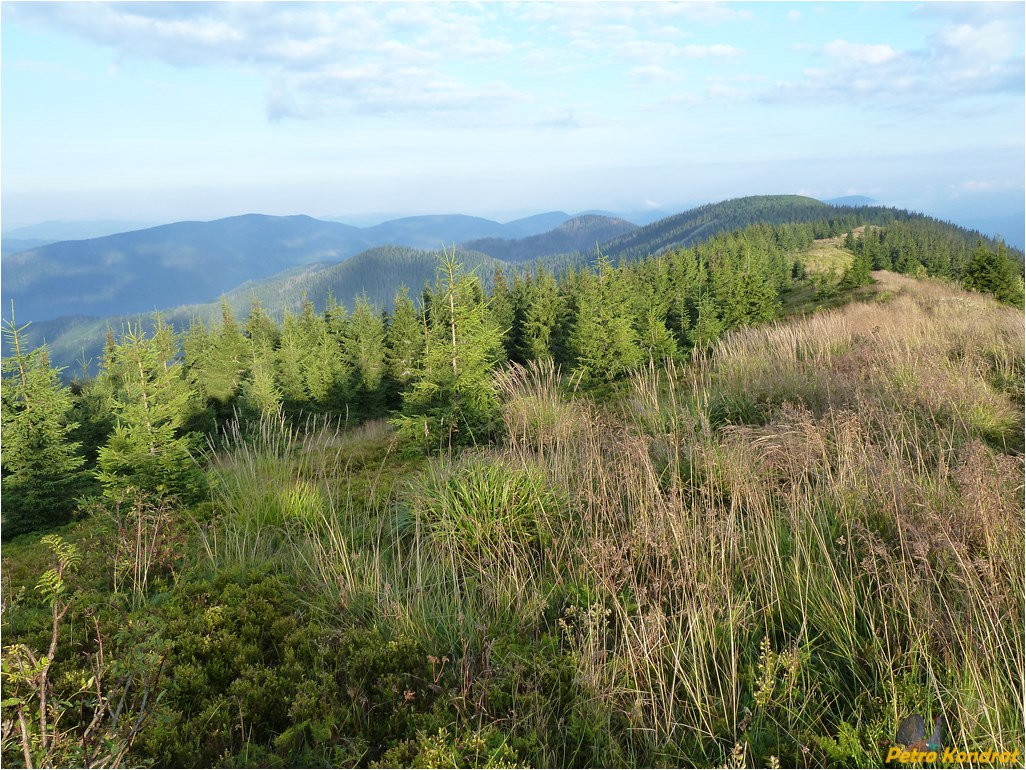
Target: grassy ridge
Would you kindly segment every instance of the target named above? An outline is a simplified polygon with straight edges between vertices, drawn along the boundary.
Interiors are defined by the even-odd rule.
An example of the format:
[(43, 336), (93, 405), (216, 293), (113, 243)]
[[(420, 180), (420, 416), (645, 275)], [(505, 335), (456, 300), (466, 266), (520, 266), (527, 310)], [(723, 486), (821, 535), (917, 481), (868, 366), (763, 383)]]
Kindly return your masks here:
[[(191, 765), (568, 766), (880, 766), (900, 720), (910, 712), (948, 718), (944, 743), (962, 748), (1019, 747), (1023, 739), (1024, 609), (1023, 415), (1024, 337), (1022, 312), (946, 285), (879, 272), (876, 296), (837, 309), (732, 333), (691, 364), (639, 372), (605, 404), (582, 397), (551, 366), (511, 367), (496, 378), (506, 429), (501, 443), (448, 458), (407, 457), (384, 422), (345, 430), (336, 425), (265, 423), (257, 436), (232, 435), (208, 458), (213, 495), (178, 566), (180, 581), (163, 602), (116, 621), (119, 628), (153, 627), (144, 644), (164, 646), (167, 689), (134, 748), (136, 761)], [(23, 628), (25, 610), (16, 606), (4, 629)]]
[[(948, 715), (948, 742), (961, 746), (1016, 745), (1022, 740), (1023, 611), (1022, 410), (1022, 314), (947, 287), (880, 273), (882, 299), (727, 337), (709, 357), (686, 368), (640, 373), (620, 415), (565, 396), (552, 370), (512, 370), (502, 380), (508, 438), (503, 445), (459, 459), (437, 461), (385, 495), (399, 515), (384, 506), (367, 520), (353, 500), (314, 515), (302, 535), (302, 561), (324, 594), (361, 608), (370, 626), (456, 659), (478, 704), (455, 706), (452, 735), (465, 723), (490, 723), (520, 748), (515, 759), (533, 765), (698, 763), (877, 766), (900, 718), (911, 711)], [(506, 715), (497, 710), (516, 659), (555, 644), (575, 673), (565, 692), (525, 692)], [(423, 763), (434, 745), (423, 736), (401, 756)], [(578, 725), (568, 736), (553, 728), (554, 712)], [(524, 672), (516, 688), (540, 687)], [(496, 653), (512, 637), (522, 645)]]

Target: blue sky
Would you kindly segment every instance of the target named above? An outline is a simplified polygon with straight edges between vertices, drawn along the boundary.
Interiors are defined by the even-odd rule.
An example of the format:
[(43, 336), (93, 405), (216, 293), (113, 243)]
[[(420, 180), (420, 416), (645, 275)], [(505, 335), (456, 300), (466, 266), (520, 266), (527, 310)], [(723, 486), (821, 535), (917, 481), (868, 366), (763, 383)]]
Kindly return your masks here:
[(1022, 214), (1024, 206), (1024, 3), (322, 3), (40, 3), (6, 1), (0, 5), (2, 44), (0, 107), (0, 191), (3, 229), (54, 219), (204, 220), (247, 212), (345, 217), (366, 214), (466, 213), (503, 219), (548, 210), (673, 210), (747, 194), (798, 193), (824, 198), (855, 194), (944, 217)]

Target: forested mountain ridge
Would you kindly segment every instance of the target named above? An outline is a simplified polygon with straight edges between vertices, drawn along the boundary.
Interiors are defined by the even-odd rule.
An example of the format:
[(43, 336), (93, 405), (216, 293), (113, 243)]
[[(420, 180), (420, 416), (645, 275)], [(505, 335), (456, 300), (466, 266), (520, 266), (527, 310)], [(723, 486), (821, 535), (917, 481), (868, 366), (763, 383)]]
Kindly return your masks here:
[(24, 239), (37, 239), (53, 242), (69, 240), (84, 240), (155, 227), (166, 222), (145, 222), (134, 220), (111, 220), (62, 221), (51, 220), (36, 224), (3, 230), (3, 238)]
[[(524, 234), (533, 234), (547, 229), (550, 221), (544, 214), (529, 220), (518, 220), (506, 225), (486, 218), (463, 215), (423, 215), (392, 220), (364, 229), (363, 235), (368, 246), (397, 245), (420, 249), (433, 250), (439, 249), (444, 244), (463, 243), (469, 240), (488, 237), (509, 238)], [(556, 220), (567, 215), (555, 213)]]
[(799, 222), (825, 218), (831, 207), (815, 199), (794, 195), (769, 195), (765, 196), (751, 196), (705, 205), (659, 220), (628, 234), (603, 244), (604, 252), (612, 258), (639, 258), (676, 245), (689, 246), (725, 230), (739, 229), (756, 222), (775, 224), (786, 222)]
[[(670, 247), (692, 245), (717, 233), (757, 222), (792, 223), (857, 216), (879, 225), (896, 218), (920, 216), (881, 207), (837, 207), (799, 196), (754, 196), (702, 206), (636, 229), (624, 220), (583, 216), (568, 226), (566, 213), (552, 212), (502, 224), (477, 217), (455, 216), (408, 217), (364, 228), (302, 216), (274, 217), (253, 214), (206, 222), (182, 222), (81, 241), (62, 241), (3, 256), (2, 304), (8, 308), (13, 298), (20, 319), (38, 321), (69, 315), (103, 317), (211, 301), (248, 281), (261, 280), (303, 264), (341, 261), (380, 244), (433, 249), (461, 242), (505, 261), (522, 262), (542, 257), (557, 269), (594, 260), (596, 244), (615, 261), (640, 258)], [(354, 297), (363, 287), (355, 286), (343, 296)], [(500, 240), (479, 241), (484, 236)]]
[(553, 255), (592, 250), (600, 244), (638, 229), (637, 225), (623, 219), (593, 215), (585, 215), (570, 219), (546, 233), (513, 240), (505, 239), (480, 239), (464, 243), (466, 248), (484, 253), (503, 261), (511, 263), (527, 262)]

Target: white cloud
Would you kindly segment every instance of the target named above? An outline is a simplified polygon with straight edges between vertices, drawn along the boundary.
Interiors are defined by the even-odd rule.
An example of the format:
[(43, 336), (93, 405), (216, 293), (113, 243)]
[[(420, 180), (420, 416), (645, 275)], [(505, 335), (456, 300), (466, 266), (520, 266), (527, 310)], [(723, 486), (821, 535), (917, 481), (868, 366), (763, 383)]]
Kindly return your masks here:
[(1003, 61), (1018, 49), (1021, 39), (1021, 30), (1017, 30), (1006, 23), (999, 21), (994, 21), (980, 26), (961, 24), (946, 27), (932, 39), (934, 55), (940, 59), (965, 63), (988, 64)]
[(664, 67), (657, 65), (649, 65), (634, 68), (627, 73), (629, 78), (636, 82), (649, 84), (669, 82), (678, 79), (677, 75)]
[(967, 2), (925, 2), (918, 5), (912, 10), (912, 15), (927, 18), (941, 18), (956, 24), (966, 23), (974, 25), (986, 23), (992, 20), (1005, 20), (1021, 26), (1023, 19), (1022, 3), (1010, 2), (983, 2), (969, 1)]
[(517, 16), (522, 20), (549, 25), (554, 24), (572, 25), (581, 28), (595, 29), (613, 23), (629, 22), (635, 28), (665, 26), (670, 22), (684, 21), (695, 24), (712, 25), (749, 21), (754, 17), (750, 11), (738, 8), (731, 2), (689, 2), (644, 2), (640, 3), (576, 2), (522, 3), (515, 6)]
[[(619, 65), (625, 79), (636, 84), (673, 83), (683, 63), (711, 66), (754, 59), (754, 53), (736, 46), (728, 33), (745, 28), (754, 14), (731, 3), (370, 3), (69, 3), (3, 3), (4, 19), (35, 21), (112, 48), (115, 62), (127, 64), (132, 58), (156, 59), (179, 67), (217, 66), (250, 72), (266, 82), (267, 115), (274, 119), (374, 113), (466, 111), (468, 115), (493, 115), (493, 123), (507, 119), (512, 107), (541, 98), (550, 80)], [(1022, 4), (945, 4), (945, 9), (910, 10), (940, 29), (919, 48), (903, 50), (885, 39), (887, 29), (880, 29), (881, 39), (855, 41), (840, 37), (825, 43), (791, 43), (788, 49), (809, 53), (803, 72), (761, 92), (764, 101), (837, 101), (857, 93), (874, 95), (873, 104), (940, 103), (985, 93), (1023, 93)], [(756, 94), (722, 83), (679, 100), (740, 98)], [(804, 9), (786, 12), (791, 21), (801, 19)]]
[(683, 48), (683, 54), (689, 58), (732, 58), (742, 54), (743, 50), (733, 46), (722, 44), (715, 44), (711, 45), (688, 45)]
[(619, 44), (614, 50), (614, 53), (623, 58), (647, 62), (659, 62), (678, 57), (681, 49), (670, 43), (655, 42), (648, 40), (633, 40)]
[[(267, 113), (271, 119), (320, 116), (343, 112), (449, 111), (462, 108), (478, 110), (525, 98), (507, 84), (478, 80), (473, 73), (458, 73), (451, 65), (453, 58), (463, 63), (504, 59), (516, 49), (499, 35), (485, 32), (490, 10), (470, 14), (453, 7), (434, 4), (371, 5), (352, 3), (83, 3), (5, 4), (4, 14), (61, 29), (113, 49), (120, 61), (133, 57), (158, 60), (177, 66), (222, 66), (249, 71), (268, 79)], [(447, 50), (457, 49), (458, 57), (447, 57)]]
[(885, 44), (856, 44), (838, 38), (824, 46), (823, 50), (827, 55), (848, 65), (879, 65), (890, 61), (900, 56), (900, 52)]
[(1018, 25), (1005, 19), (992, 19), (976, 25), (968, 22), (947, 23), (935, 34), (927, 38), (922, 49), (902, 50), (883, 42), (867, 43), (836, 39), (812, 51), (813, 65), (805, 68), (800, 81), (783, 81), (762, 96), (767, 101), (828, 101), (848, 98), (853, 93), (874, 95), (874, 104), (934, 105), (951, 111), (954, 100), (996, 93), (1022, 93), (1024, 80), (1022, 53), (1022, 15), (1020, 6)]

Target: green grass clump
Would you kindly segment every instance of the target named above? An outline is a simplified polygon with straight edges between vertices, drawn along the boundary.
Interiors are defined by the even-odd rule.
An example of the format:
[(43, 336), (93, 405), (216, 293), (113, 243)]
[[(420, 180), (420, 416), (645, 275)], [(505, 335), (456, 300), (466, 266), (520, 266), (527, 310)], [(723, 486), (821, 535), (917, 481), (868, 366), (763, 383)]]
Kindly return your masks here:
[(544, 475), (536, 468), (508, 463), (490, 457), (472, 456), (455, 463), (443, 461), (432, 465), (415, 484), (410, 503), (412, 513), (430, 541), (445, 550), (455, 553), (468, 565), (479, 571), (506, 567), (513, 553), (539, 550), (545, 535), (547, 518), (558, 514), (559, 504), (554, 493), (547, 487)]

